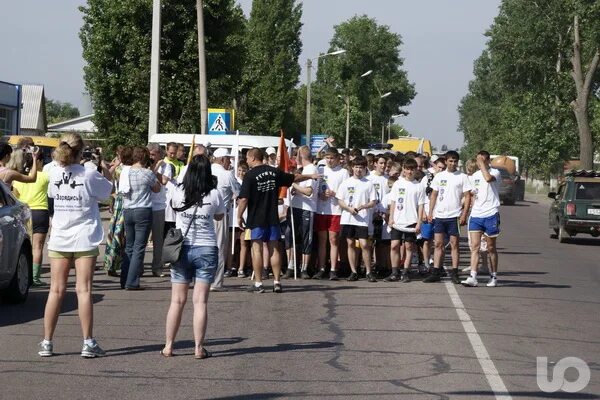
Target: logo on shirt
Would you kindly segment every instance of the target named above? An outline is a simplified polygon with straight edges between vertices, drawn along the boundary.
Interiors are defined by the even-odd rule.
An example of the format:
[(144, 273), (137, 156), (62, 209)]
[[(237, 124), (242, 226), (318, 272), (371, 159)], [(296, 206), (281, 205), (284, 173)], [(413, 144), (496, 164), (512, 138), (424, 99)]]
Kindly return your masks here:
[(62, 174), (62, 179), (59, 180), (54, 183), (55, 186), (60, 190), (60, 189), (63, 184), (68, 186), (72, 188), (73, 189), (78, 186), (84, 186), (84, 184), (78, 184), (75, 179), (71, 180), (72, 175), (72, 171), (67, 174), (68, 173), (64, 172)]
[(404, 196), (405, 194), (405, 188), (399, 188), (398, 193), (399, 196)]
[(440, 186), (442, 187), (446, 187), (448, 185), (448, 181), (446, 180), (441, 180), (440, 182)]

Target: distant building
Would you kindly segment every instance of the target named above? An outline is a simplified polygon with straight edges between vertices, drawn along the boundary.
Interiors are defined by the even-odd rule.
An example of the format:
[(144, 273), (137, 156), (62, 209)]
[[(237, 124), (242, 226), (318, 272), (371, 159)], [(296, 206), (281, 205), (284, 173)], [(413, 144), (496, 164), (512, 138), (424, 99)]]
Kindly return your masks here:
[(53, 133), (59, 133), (61, 134), (69, 132), (75, 132), (83, 135), (84, 136), (97, 133), (97, 127), (92, 121), (94, 114), (90, 114), (83, 116), (77, 117), (72, 119), (49, 125), (48, 128), (48, 132)]
[(21, 85), (0, 81), (0, 136), (19, 134), (19, 117), (21, 110)]
[(24, 84), (22, 86), (21, 101), (22, 107), (20, 115), (20, 132), (17, 134), (33, 136), (39, 135), (45, 135), (47, 127), (46, 110), (46, 105), (44, 91), (44, 87), (41, 85), (36, 85)]

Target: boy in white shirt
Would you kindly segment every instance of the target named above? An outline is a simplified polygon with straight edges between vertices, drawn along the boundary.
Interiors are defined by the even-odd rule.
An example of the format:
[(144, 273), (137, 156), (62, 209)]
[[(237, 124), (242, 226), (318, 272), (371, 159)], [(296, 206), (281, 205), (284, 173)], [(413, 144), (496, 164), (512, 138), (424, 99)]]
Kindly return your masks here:
[(330, 147), (326, 150), (325, 157), (326, 165), (318, 171), (323, 177), (320, 181), (318, 192), (317, 212), (315, 218), (315, 229), (317, 232), (319, 244), (318, 249), (318, 261), (320, 269), (312, 279), (324, 279), (326, 272), (325, 268), (327, 245), (329, 241), (330, 249), (330, 280), (338, 280), (336, 269), (338, 256), (338, 240), (341, 227), (341, 215), (342, 211), (338, 203), (336, 196), (338, 189), (342, 182), (349, 178), (348, 171), (340, 165), (340, 156), (338, 151), (335, 147)]
[(385, 244), (382, 238), (383, 231), (387, 229), (387, 224), (383, 217), (387, 211), (383, 206), (384, 197), (389, 193), (388, 178), (385, 174), (386, 166), (388, 159), (384, 154), (374, 155), (373, 168), (367, 178), (368, 180), (372, 182), (376, 192), (377, 198), (377, 205), (371, 210), (371, 217), (372, 223), (369, 230), (369, 236), (373, 239), (372, 244), (375, 251), (375, 261), (379, 268), (385, 269), (385, 262), (386, 258), (385, 249), (389, 255), (389, 241)]
[[(394, 184), (390, 192), (391, 199), (390, 204), (389, 226), (392, 226), (391, 239), (391, 249), (390, 253), (392, 262), (392, 274), (383, 280), (388, 282), (399, 281), (406, 283), (410, 281), (408, 274), (417, 234), (421, 231), (421, 220), (423, 213), (423, 208), (425, 201), (425, 192), (420, 182), (415, 179), (417, 164), (416, 160), (412, 159), (408, 159), (404, 162), (402, 175)], [(401, 275), (399, 271), (399, 265), (401, 260), (400, 249), (403, 244), (405, 251), (404, 267)]]
[(336, 197), (342, 210), (341, 219), (341, 236), (346, 238), (348, 250), (349, 263), (352, 271), (347, 281), (358, 281), (355, 241), (358, 240), (361, 248), (362, 257), (367, 271), (367, 279), (371, 282), (377, 282), (371, 270), (371, 250), (368, 241), (368, 233), (370, 221), (370, 214), (369, 209), (373, 208), (377, 203), (376, 193), (373, 184), (365, 178), (367, 167), (367, 161), (365, 157), (358, 156), (352, 160), (352, 168), (353, 176), (341, 183), (336, 194)]
[(473, 187), (472, 192), (474, 199), (469, 222), (469, 232), (471, 256), (471, 268), (470, 277), (461, 282), (467, 286), (477, 286), (477, 268), (479, 263), (481, 238), (484, 233), (487, 243), (487, 251), (490, 258), (491, 276), (487, 286), (492, 287), (497, 286), (498, 256), (496, 246), (496, 240), (500, 233), (500, 220), (499, 209), (500, 203), (498, 187), (498, 183), (501, 178), (500, 171), (490, 167), (490, 154), (486, 151), (480, 151), (477, 155), (477, 166), (479, 170), (472, 175)]
[(465, 225), (469, 208), (472, 187), (467, 175), (457, 170), (459, 158), (459, 154), (455, 151), (448, 151), (445, 156), (446, 160), (446, 170), (438, 173), (432, 180), (428, 221), (433, 223), (435, 248), (434, 255), (434, 267), (431, 275), (424, 279), (425, 283), (437, 282), (441, 280), (440, 268), (442, 264), (444, 239), (445, 234), (449, 237), (451, 248), (452, 264), (451, 279), (453, 283), (459, 284), (460, 280), (458, 276), (459, 256), (459, 225)]

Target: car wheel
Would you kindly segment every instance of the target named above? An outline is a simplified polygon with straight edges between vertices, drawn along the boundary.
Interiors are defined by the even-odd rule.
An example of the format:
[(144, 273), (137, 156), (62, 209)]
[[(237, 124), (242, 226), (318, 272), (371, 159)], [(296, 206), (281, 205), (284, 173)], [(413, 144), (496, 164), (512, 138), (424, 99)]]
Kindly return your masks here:
[(561, 243), (566, 243), (567, 241), (570, 237), (566, 231), (563, 226), (560, 226), (558, 232), (558, 241)]
[(515, 200), (514, 197), (510, 197), (512, 198), (506, 198), (504, 201), (504, 205), (511, 205), (511, 206), (515, 204)]
[(26, 252), (22, 249), (19, 255), (14, 275), (9, 286), (2, 294), (4, 300), (10, 303), (23, 303), (27, 298), (29, 292), (30, 282), (31, 266), (28, 258)]

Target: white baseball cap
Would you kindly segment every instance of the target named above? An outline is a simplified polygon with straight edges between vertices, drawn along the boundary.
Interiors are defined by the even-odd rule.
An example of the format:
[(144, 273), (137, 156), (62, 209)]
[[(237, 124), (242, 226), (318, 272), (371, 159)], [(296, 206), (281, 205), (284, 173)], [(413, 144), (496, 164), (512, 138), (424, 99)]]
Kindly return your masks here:
[(228, 149), (222, 148), (218, 148), (213, 152), (213, 156), (216, 158), (227, 157), (231, 157), (231, 154), (230, 154)]
[(271, 155), (276, 154), (276, 150), (272, 147), (268, 147), (266, 150), (266, 154), (269, 155)]
[(439, 157), (438, 155), (434, 154), (435, 155), (431, 156), (430, 161), (433, 163), (437, 161)]

